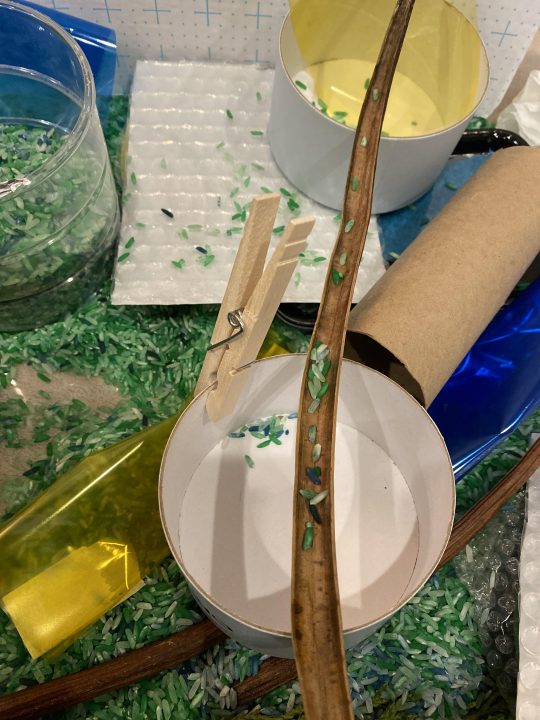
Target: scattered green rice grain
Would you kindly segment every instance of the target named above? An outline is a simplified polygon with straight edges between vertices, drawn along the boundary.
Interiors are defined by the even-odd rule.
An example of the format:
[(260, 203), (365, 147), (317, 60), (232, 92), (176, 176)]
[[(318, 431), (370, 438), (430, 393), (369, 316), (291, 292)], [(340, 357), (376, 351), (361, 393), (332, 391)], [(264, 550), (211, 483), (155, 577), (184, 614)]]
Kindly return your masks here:
[(336, 286), (340, 285), (343, 280), (344, 276), (343, 272), (340, 271), (334, 268), (333, 267), (331, 275), (333, 283)]
[(302, 546), (303, 550), (307, 550), (311, 548), (313, 544), (314, 538), (314, 528), (313, 523), (307, 521), (305, 528)]
[(324, 490), (320, 492), (314, 495), (315, 496), (310, 499), (310, 505), (317, 505), (325, 499), (328, 495), (328, 490)]
[(308, 413), (312, 414), (316, 412), (317, 412), (318, 409), (320, 404), (320, 399), (316, 397), (311, 403), (308, 408)]
[(297, 201), (294, 197), (290, 197), (287, 201), (287, 206), (289, 210), (293, 212), (299, 209), (300, 207), (299, 203)]
[(329, 382), (328, 384), (327, 382), (322, 384), (317, 396), (320, 400), (321, 399), (325, 396), (328, 391), (329, 387)]
[(197, 256), (197, 260), (203, 267), (207, 267), (213, 263), (215, 259), (215, 256), (212, 252), (210, 246), (206, 245), (203, 247), (197, 245), (196, 249), (199, 254)]

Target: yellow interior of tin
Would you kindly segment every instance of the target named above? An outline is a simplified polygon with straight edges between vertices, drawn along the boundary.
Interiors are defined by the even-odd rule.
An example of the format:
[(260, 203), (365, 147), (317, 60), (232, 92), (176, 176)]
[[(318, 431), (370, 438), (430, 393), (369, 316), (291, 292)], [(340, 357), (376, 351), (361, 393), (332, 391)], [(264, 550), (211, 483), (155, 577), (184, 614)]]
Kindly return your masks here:
[[(485, 51), (475, 27), (465, 16), (444, 0), (417, 0), (412, 16), (389, 99), (385, 131), (392, 136), (413, 136), (433, 133), (456, 124), (472, 111), (483, 93), (487, 79), (485, 71)], [(348, 125), (355, 126), (367, 84), (384, 38), (395, 4), (394, 0), (291, 0), (291, 18), (298, 47), (314, 86), (314, 92), (331, 118), (335, 114)]]

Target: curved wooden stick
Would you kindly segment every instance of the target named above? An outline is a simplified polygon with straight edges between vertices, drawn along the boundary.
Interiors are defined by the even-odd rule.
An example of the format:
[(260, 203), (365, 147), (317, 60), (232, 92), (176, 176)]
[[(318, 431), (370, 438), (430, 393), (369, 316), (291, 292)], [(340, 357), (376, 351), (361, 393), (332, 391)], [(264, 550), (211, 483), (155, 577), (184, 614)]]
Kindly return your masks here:
[[(292, 588), (291, 622), (294, 650), (303, 696), (304, 709), (308, 720), (352, 720), (353, 716), (345, 659), (336, 560), (333, 501), (334, 449), (340, 372), (351, 301), (370, 219), (378, 145), (391, 84), (415, 0), (398, 0), (385, 37), (360, 114), (350, 164), (340, 227), (329, 265), (316, 323), (310, 343), (298, 410), (295, 482), (293, 513)], [(320, 502), (315, 506), (310, 501), (316, 493)]]
[[(108, 692), (121, 688), (175, 667), (199, 653), (224, 640), (226, 636), (209, 621), (205, 620), (197, 625), (89, 669), (53, 680), (0, 698), (0, 720), (28, 720), (65, 709)], [(439, 564), (438, 569), (456, 556), (470, 541), (496, 514), (501, 507), (522, 487), (540, 466), (540, 440), (537, 441), (516, 466), (481, 500), (455, 524), (447, 549)], [(235, 685), (239, 705), (246, 704), (291, 681), (297, 676), (294, 660), (271, 658), (262, 664), (257, 674)]]
[(147, 678), (174, 667), (224, 640), (226, 636), (215, 626), (208, 619), (196, 625), (150, 644), (89, 669), (51, 680), (41, 684), (0, 698), (0, 720), (32, 720), (51, 713), (60, 711), (104, 694)]

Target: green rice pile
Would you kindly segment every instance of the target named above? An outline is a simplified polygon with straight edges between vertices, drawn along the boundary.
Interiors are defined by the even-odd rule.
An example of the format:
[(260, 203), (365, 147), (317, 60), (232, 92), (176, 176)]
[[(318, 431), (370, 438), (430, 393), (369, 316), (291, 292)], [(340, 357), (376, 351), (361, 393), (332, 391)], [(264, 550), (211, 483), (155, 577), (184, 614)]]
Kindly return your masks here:
[[(112, 307), (106, 287), (87, 305), (61, 322), (28, 332), (0, 335), (0, 400), (0, 445), (22, 453), (42, 442), (42, 456), (29, 460), (26, 471), (5, 485), (6, 518), (15, 512), (91, 451), (110, 445), (174, 413), (195, 385), (216, 316), (216, 307)], [(451, 565), (441, 571), (384, 627), (347, 654), (355, 716), (391, 720), (411, 718), (503, 718), (504, 708), (487, 676), (472, 599)], [(173, 670), (83, 704), (56, 716), (62, 718), (154, 720), (211, 720), (219, 718), (298, 718), (302, 716), (300, 688), (296, 682), (272, 692), (248, 708), (238, 708), (233, 683), (257, 673), (263, 657), (230, 639)], [(175, 562), (169, 558), (146, 578), (143, 589), (104, 616), (55, 661), (31, 660), (9, 618), (0, 612), (0, 682), (4, 694), (97, 664), (198, 622), (203, 618)], [(480, 496), (524, 453), (531, 432), (540, 430), (540, 414), (534, 416), (462, 482), (458, 491), (461, 512)], [(83, 378), (96, 375), (118, 388), (122, 398), (114, 407), (90, 408), (75, 397), (66, 403), (52, 402), (47, 391), (51, 377), (68, 371)], [(34, 367), (41, 382), (40, 402), (31, 403), (10, 393), (10, 382), (21, 362)], [(107, 135), (114, 159), (127, 104), (122, 98), (114, 101)], [(277, 322), (273, 329), (290, 352), (306, 349), (306, 337)]]
[[(106, 276), (108, 270), (107, 259), (110, 255), (118, 221), (118, 207), (110, 174), (105, 171), (106, 156), (82, 143), (68, 159), (59, 162), (54, 170), (36, 184), (31, 183), (14, 196), (10, 193), (0, 201), (0, 328), (18, 331), (38, 321), (44, 323), (61, 317), (66, 309), (77, 307)], [(61, 151), (65, 138), (57, 129), (14, 124), (8, 125), (0, 123), (0, 182), (28, 183), (30, 175), (45, 162)]]

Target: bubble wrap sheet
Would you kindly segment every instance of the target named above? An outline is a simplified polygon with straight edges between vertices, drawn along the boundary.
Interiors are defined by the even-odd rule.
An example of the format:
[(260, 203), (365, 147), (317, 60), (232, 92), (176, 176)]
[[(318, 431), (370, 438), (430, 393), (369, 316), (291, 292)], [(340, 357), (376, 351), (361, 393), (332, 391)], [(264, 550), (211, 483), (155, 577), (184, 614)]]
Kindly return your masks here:
[(521, 555), (520, 572), (520, 607), (519, 670), (517, 708), (516, 716), (518, 720), (538, 720), (540, 716), (540, 470), (537, 470), (528, 483), (527, 519)]
[[(260, 66), (208, 63), (176, 63), (144, 61), (137, 64), (132, 91), (128, 138), (125, 200), (112, 299), (113, 304), (200, 304), (221, 302), (241, 236), (246, 204), (265, 187), (273, 191), (284, 190), (275, 228), (284, 225), (297, 214), (315, 216), (316, 222), (306, 251), (283, 298), (285, 302), (319, 302), (331, 252), (338, 228), (336, 212), (315, 203), (296, 191), (284, 178), (273, 160), (266, 136), (274, 71)], [(372, 217), (356, 287), (354, 300), (358, 301), (384, 272), (376, 222)], [(168, 218), (160, 208), (170, 209), (175, 218)], [(278, 234), (272, 238), (271, 249), (278, 245)]]

